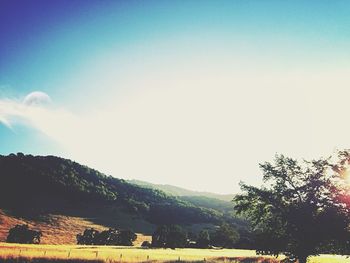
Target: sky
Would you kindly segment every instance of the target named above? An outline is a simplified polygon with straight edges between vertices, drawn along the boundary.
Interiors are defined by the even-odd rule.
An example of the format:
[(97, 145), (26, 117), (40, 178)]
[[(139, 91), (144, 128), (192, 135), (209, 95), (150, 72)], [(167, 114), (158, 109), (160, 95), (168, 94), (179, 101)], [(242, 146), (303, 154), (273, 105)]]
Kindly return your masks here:
[(220, 193), (235, 193), (239, 191), (239, 181), (259, 186), (262, 176), (258, 163), (273, 160), (275, 154), (284, 154), (291, 157), (309, 159), (332, 155), (336, 149), (350, 149), (348, 113), (350, 93), (350, 1), (274, 1), (270, 0), (190, 1), (85, 1), (1, 0), (0, 6), (0, 155), (20, 152), (36, 155), (58, 155), (95, 168), (106, 174), (125, 179), (134, 179), (163, 184), (170, 184), (196, 190)]

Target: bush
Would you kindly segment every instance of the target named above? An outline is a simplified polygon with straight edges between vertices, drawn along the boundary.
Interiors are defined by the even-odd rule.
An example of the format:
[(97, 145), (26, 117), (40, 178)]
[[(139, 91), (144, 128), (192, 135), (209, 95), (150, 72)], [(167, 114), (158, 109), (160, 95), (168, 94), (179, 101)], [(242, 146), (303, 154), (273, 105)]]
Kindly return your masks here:
[(77, 234), (77, 244), (84, 245), (115, 245), (128, 246), (132, 246), (137, 237), (135, 233), (130, 230), (120, 230), (112, 228), (104, 231), (100, 232), (92, 228), (84, 230), (83, 234)]
[(151, 243), (152, 242), (147, 241), (143, 241), (141, 245), (141, 247), (148, 248), (150, 248), (152, 246)]
[(28, 226), (29, 225), (24, 224), (22, 225), (17, 225), (9, 230), (9, 233), (5, 242), (12, 243), (33, 244), (39, 244), (42, 233), (41, 231), (30, 230)]

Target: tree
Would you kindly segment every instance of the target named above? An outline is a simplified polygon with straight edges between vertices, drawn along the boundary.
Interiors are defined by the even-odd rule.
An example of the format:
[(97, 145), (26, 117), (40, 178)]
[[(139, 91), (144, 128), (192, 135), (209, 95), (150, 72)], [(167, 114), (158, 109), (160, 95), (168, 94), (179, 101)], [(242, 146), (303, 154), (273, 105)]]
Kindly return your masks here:
[(98, 231), (93, 228), (89, 228), (84, 230), (83, 234), (77, 234), (77, 244), (82, 245), (96, 245), (97, 241), (97, 236), (99, 235), (99, 231)]
[(172, 225), (166, 226), (167, 225), (163, 225), (158, 227), (152, 236), (152, 246), (154, 247), (173, 248), (182, 248), (186, 246), (187, 242), (187, 234), (180, 226), (176, 225)]
[(166, 245), (166, 247), (173, 248), (171, 249), (180, 248), (184, 248), (187, 244), (187, 234), (180, 226), (176, 225), (170, 225), (169, 228)]
[(229, 225), (225, 223), (224, 222), (211, 236), (211, 241), (214, 246), (229, 248), (233, 248), (239, 239), (239, 234), (234, 228)]
[(201, 230), (198, 235), (196, 242), (197, 247), (200, 248), (208, 248), (210, 244), (210, 236), (208, 231), (206, 230)]
[(168, 230), (169, 232), (168, 226), (164, 225), (160, 226), (158, 226), (154, 233), (153, 232), (152, 239), (152, 247), (166, 247), (167, 240), (168, 234)]
[(41, 239), (42, 233), (41, 231), (31, 230), (29, 229), (28, 225), (22, 224), (24, 225), (17, 225), (9, 230), (9, 233), (5, 242), (12, 243), (33, 244), (39, 244)]
[(92, 228), (84, 230), (83, 234), (77, 234), (77, 243), (83, 245), (113, 245), (128, 246), (132, 246), (137, 237), (135, 233), (130, 230), (120, 230), (113, 228), (100, 232)]
[(119, 244), (125, 246), (132, 246), (134, 241), (136, 240), (137, 236), (133, 231), (129, 230), (120, 230), (119, 235)]
[(285, 254), (292, 263), (299, 259), (299, 263), (305, 263), (310, 255), (317, 255), (321, 253), (344, 253), (349, 251), (350, 237), (348, 229), (350, 221), (350, 205), (349, 184), (344, 180), (350, 163), (350, 154), (345, 151), (339, 152), (335, 160), (331, 158), (300, 162), (282, 155), (277, 155), (274, 163), (267, 162), (259, 165), (263, 172), (264, 185), (260, 188), (241, 184), (241, 188), (244, 193), (234, 197), (236, 212), (248, 216), (252, 223), (256, 237), (257, 252), (263, 254), (277, 255), (281, 253)]

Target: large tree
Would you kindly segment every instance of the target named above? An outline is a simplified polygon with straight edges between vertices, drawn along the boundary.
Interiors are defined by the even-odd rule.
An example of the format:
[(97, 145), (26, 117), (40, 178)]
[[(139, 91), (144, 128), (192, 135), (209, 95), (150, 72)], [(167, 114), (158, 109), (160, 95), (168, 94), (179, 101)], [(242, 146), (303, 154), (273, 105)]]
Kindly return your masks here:
[(224, 223), (213, 233), (210, 235), (212, 245), (220, 247), (229, 248), (233, 248), (238, 241), (240, 237), (238, 232), (234, 228), (229, 225), (225, 223)]
[(172, 249), (185, 247), (187, 244), (187, 234), (185, 230), (181, 227), (177, 225), (163, 225), (158, 227), (152, 236), (152, 246), (155, 247), (172, 248)]
[(11, 243), (15, 243), (34, 244), (39, 244), (43, 232), (29, 229), (28, 225), (22, 224), (24, 225), (17, 225), (9, 230), (9, 233), (7, 237), (6, 242)]
[(280, 155), (276, 156), (274, 163), (267, 162), (259, 165), (263, 172), (263, 186), (257, 187), (241, 184), (242, 194), (238, 195), (234, 199), (238, 213), (244, 214), (250, 218), (256, 237), (257, 252), (263, 254), (277, 255), (281, 253), (286, 255), (291, 262), (299, 261), (301, 263), (305, 263), (309, 256), (324, 253), (338, 253), (343, 254), (349, 252), (350, 236), (348, 231), (350, 220), (350, 192), (347, 172), (350, 162), (350, 154), (346, 151), (338, 153), (335, 159), (330, 158), (310, 161), (300, 161)]

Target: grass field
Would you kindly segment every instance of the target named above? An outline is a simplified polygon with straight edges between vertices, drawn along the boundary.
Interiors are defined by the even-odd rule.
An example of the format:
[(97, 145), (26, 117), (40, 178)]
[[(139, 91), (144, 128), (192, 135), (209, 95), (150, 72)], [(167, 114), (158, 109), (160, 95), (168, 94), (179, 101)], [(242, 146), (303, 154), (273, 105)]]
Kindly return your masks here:
[[(85, 262), (105, 262), (109, 263), (120, 262), (209, 262), (250, 262), (269, 263), (280, 262), (280, 259), (276, 259), (272, 257), (263, 257), (256, 255), (255, 251), (251, 250), (225, 249), (218, 250), (210, 249), (147, 249), (131, 247), (95, 246), (59, 245), (28, 245), (18, 244), (0, 243), (0, 262)], [(323, 255), (318, 257), (314, 257), (310, 259), (309, 263), (341, 263), (350, 262), (350, 258), (342, 256)], [(21, 258), (21, 260), (15, 260)]]
[[(99, 231), (102, 231), (108, 229), (105, 225), (97, 224), (86, 218), (60, 215), (53, 215), (49, 214), (42, 218), (35, 217), (33, 220), (12, 215), (0, 208), (0, 242), (5, 242), (10, 228), (11, 228), (18, 224), (27, 224), (32, 229), (41, 230), (43, 234), (41, 240), (41, 244), (59, 245), (66, 244), (72, 245), (76, 244), (76, 235), (83, 232), (87, 228), (93, 228)], [(144, 240), (150, 241), (152, 237), (138, 233), (137, 234), (137, 239), (134, 243), (134, 246), (140, 246)], [(125, 218), (124, 221), (130, 221), (130, 218)], [(119, 218), (119, 223), (123, 219)], [(119, 217), (123, 217), (122, 213)]]

